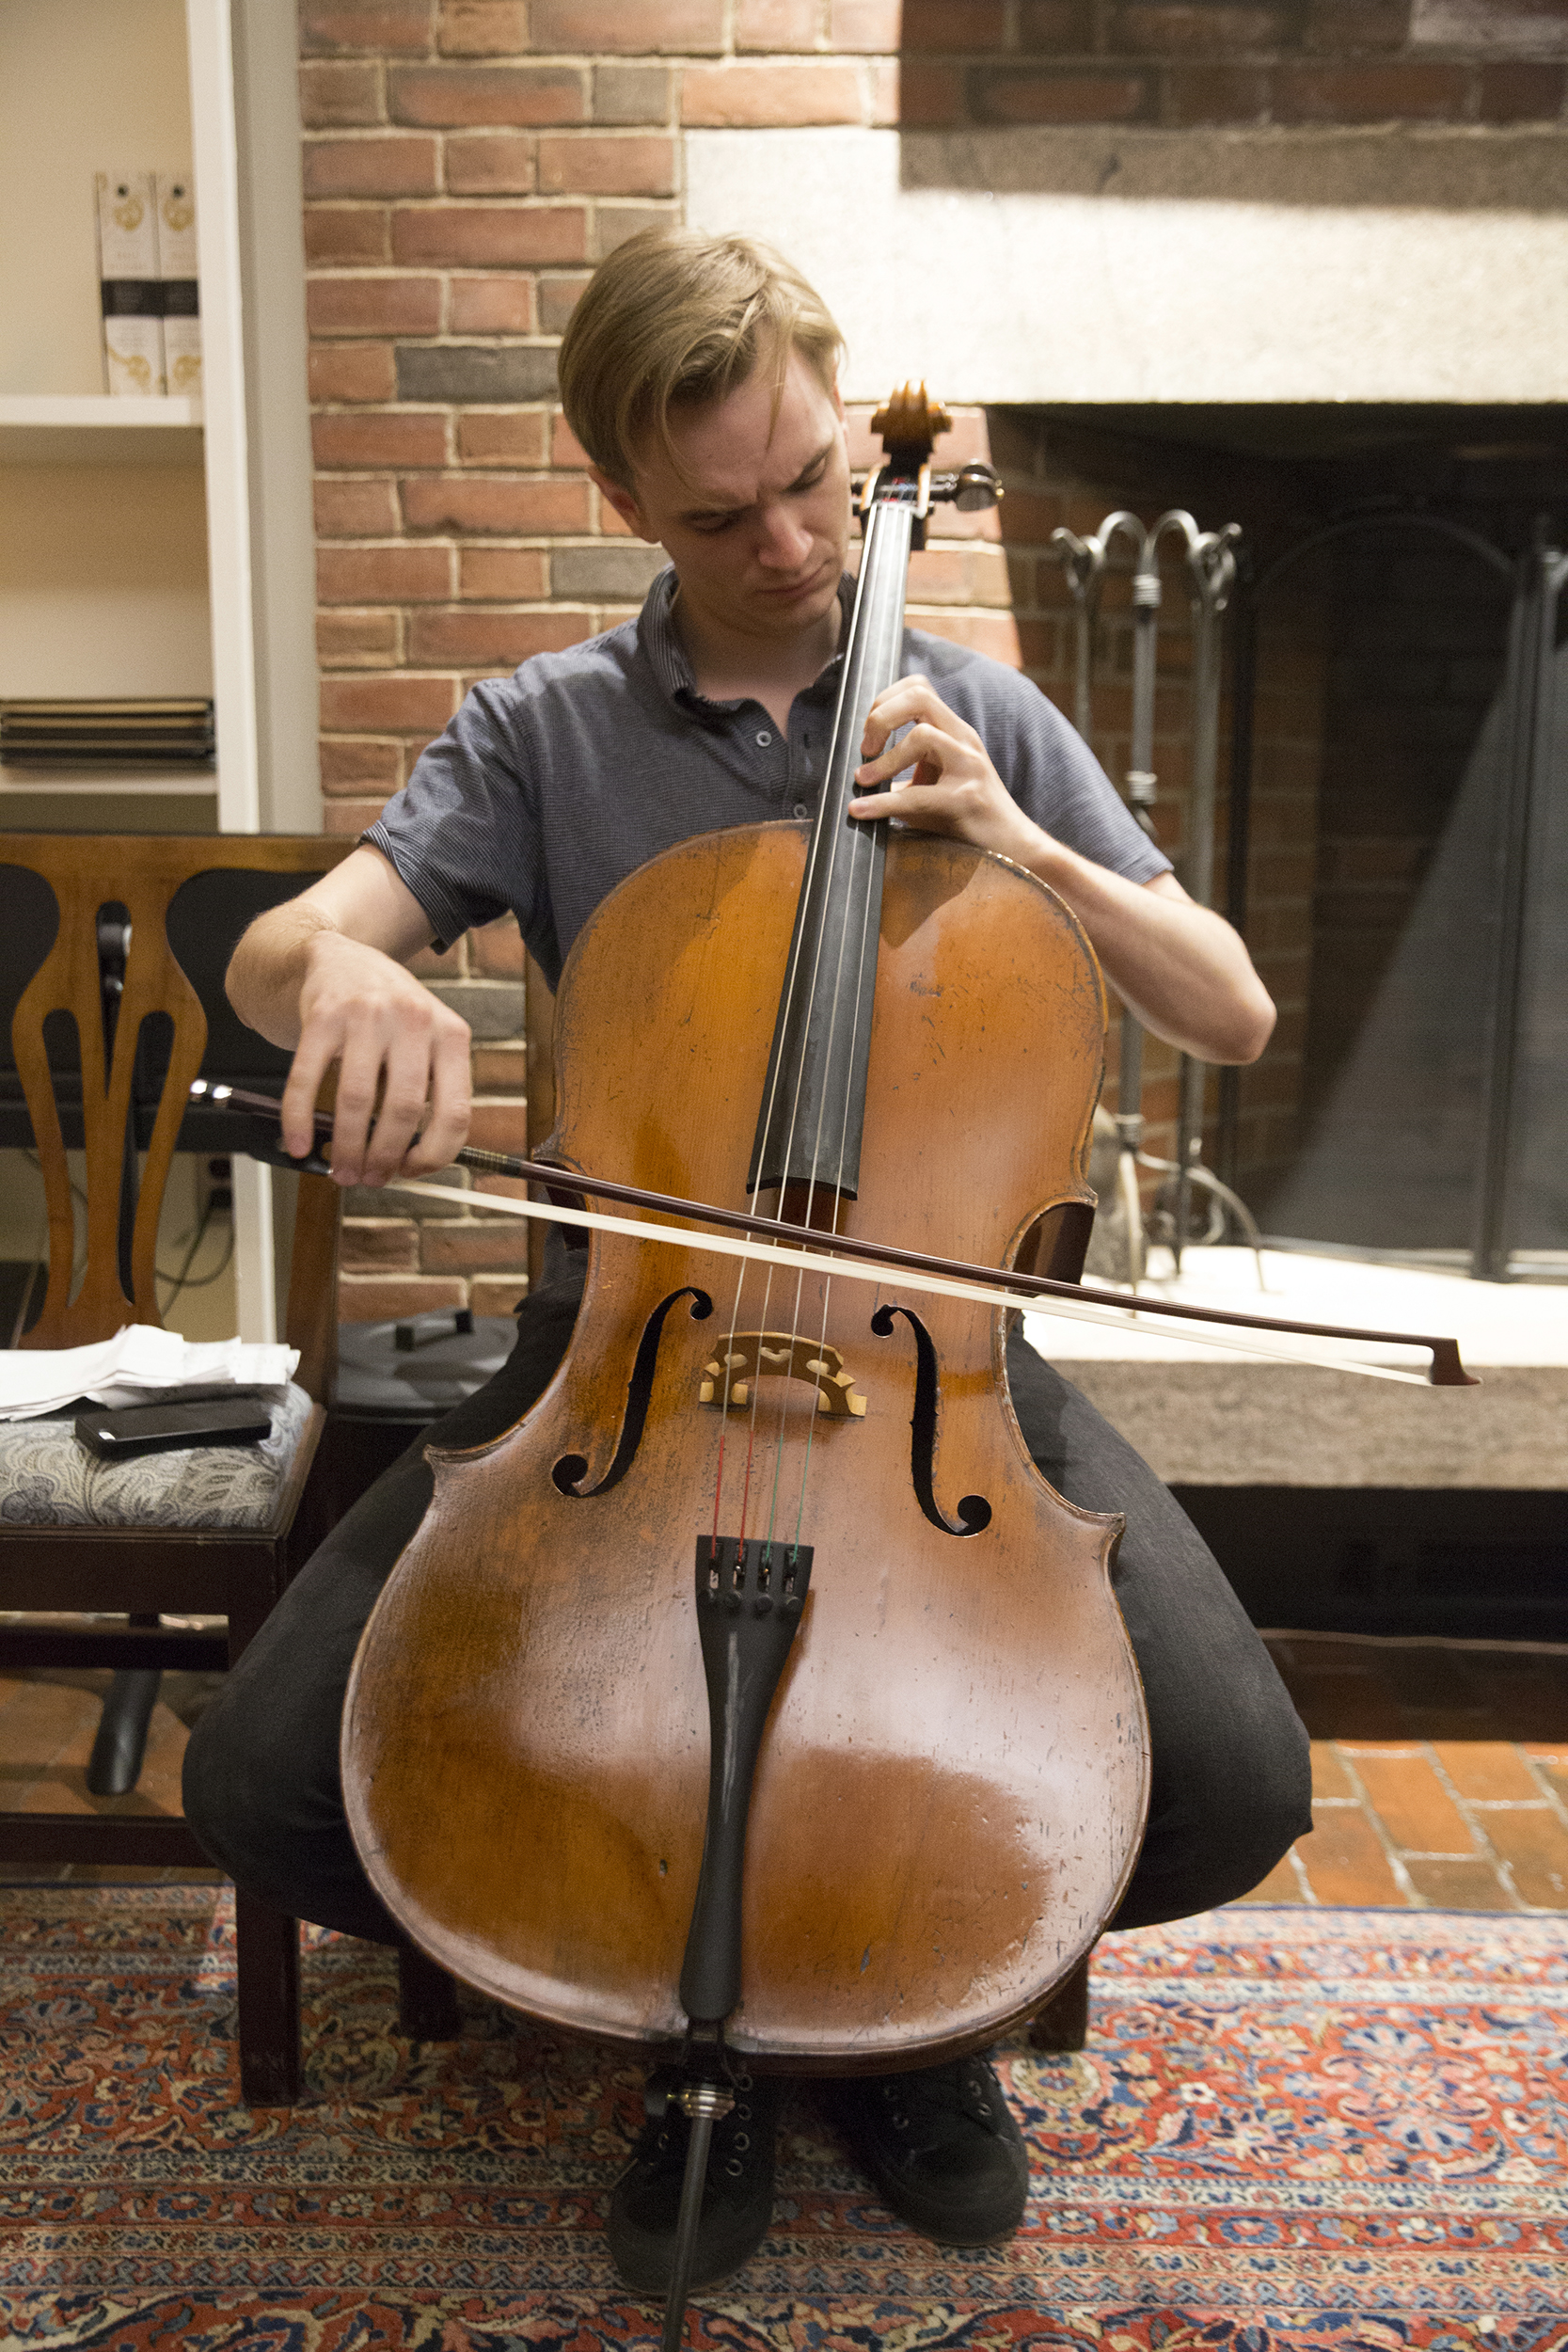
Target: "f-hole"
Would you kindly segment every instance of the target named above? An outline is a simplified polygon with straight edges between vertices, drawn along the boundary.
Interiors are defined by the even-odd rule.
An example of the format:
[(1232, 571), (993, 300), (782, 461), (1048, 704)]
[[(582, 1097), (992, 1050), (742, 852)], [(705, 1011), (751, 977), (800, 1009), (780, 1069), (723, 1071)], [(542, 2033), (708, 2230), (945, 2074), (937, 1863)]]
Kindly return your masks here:
[(958, 1498), (956, 1519), (949, 1518), (938, 1504), (934, 1492), (934, 1467), (939, 1392), (937, 1355), (933, 1342), (918, 1316), (908, 1309), (884, 1304), (872, 1317), (872, 1329), (879, 1336), (891, 1336), (895, 1316), (902, 1316), (915, 1336), (917, 1354), (915, 1391), (911, 1420), (911, 1482), (924, 1515), (932, 1525), (957, 1537), (981, 1533), (990, 1522), (993, 1508), (983, 1496), (972, 1494)]
[(578, 1484), (589, 1467), (585, 1456), (574, 1454), (562, 1456), (551, 1470), (552, 1483), (562, 1495), (586, 1500), (611, 1489), (626, 1475), (639, 1449), (650, 1400), (663, 1326), (670, 1311), (683, 1296), (692, 1299), (691, 1320), (705, 1320), (712, 1311), (712, 1300), (708, 1294), (689, 1286), (670, 1295), (652, 1311), (641, 1335), (627, 1390), (626, 1406), (616, 1453), (602, 1479), (588, 1488)]

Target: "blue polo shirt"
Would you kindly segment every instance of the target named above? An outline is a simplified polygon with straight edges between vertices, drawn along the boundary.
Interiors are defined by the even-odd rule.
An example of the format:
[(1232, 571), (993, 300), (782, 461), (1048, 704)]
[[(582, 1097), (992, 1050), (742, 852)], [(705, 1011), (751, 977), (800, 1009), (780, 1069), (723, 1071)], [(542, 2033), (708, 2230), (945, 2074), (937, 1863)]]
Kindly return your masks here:
[[(677, 578), (669, 568), (655, 580), (639, 618), (564, 652), (532, 657), (509, 678), (476, 685), (442, 736), (422, 753), (407, 785), (362, 837), (387, 854), (444, 945), (511, 910), (553, 989), (575, 936), (610, 890), (649, 859), (700, 833), (813, 814), (827, 764), (842, 656), (793, 702), (787, 737), (756, 701), (715, 702), (701, 694), (671, 613)], [(905, 631), (902, 675), (925, 674), (949, 707), (976, 729), (1002, 778), (1027, 815), (1068, 847), (1137, 883), (1169, 869), (1169, 861), (1141, 832), (1084, 740), (1028, 679), (989, 658), (914, 629)], [(854, 582), (840, 589), (847, 612)]]

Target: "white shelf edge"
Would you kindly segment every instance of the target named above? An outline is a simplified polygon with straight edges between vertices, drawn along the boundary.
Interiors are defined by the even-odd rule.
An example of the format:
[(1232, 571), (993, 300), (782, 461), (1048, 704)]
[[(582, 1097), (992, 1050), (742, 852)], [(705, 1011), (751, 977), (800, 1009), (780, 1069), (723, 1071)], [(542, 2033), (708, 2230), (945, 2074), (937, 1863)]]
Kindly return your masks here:
[(202, 404), (183, 396), (124, 397), (103, 394), (0, 394), (0, 427), (42, 429), (67, 427), (90, 431), (103, 428), (187, 429), (202, 425)]

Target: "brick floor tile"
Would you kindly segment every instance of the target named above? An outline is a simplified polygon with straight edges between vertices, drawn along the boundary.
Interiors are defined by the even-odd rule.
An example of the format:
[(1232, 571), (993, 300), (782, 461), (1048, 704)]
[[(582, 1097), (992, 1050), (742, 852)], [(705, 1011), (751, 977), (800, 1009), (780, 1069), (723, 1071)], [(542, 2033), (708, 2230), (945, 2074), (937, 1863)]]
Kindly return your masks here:
[(1419, 1857), (1405, 1859), (1405, 1869), (1418, 1894), (1428, 1903), (1439, 1908), (1489, 1912), (1511, 1911), (1518, 1908), (1491, 1861), (1483, 1858)]
[(1514, 1884), (1524, 1903), (1551, 1910), (1568, 1910), (1568, 1833), (1551, 1806), (1489, 1808), (1484, 1818), (1487, 1836), (1498, 1853), (1510, 1864)]
[(1356, 1793), (1337, 1748), (1327, 1740), (1314, 1740), (1311, 1744), (1312, 1794), (1317, 1798), (1354, 1799)]
[(1446, 1740), (1434, 1743), (1435, 1756), (1461, 1796), (1482, 1801), (1528, 1802), (1536, 1800), (1541, 1793), (1527, 1764), (1512, 1742), (1495, 1740), (1457, 1741)]
[(1293, 1851), (1287, 1853), (1263, 1881), (1247, 1894), (1235, 1899), (1244, 1903), (1270, 1904), (1301, 1904), (1305, 1899), (1302, 1884), (1296, 1868)]
[(1477, 1851), (1475, 1838), (1425, 1754), (1376, 1748), (1350, 1748), (1348, 1756), (1393, 1843), (1402, 1850), (1429, 1854), (1469, 1856)]
[(1407, 1899), (1366, 1816), (1358, 1806), (1317, 1804), (1314, 1808), (1314, 1831), (1295, 1848), (1315, 1898), (1323, 1903), (1344, 1905), (1404, 1905)]

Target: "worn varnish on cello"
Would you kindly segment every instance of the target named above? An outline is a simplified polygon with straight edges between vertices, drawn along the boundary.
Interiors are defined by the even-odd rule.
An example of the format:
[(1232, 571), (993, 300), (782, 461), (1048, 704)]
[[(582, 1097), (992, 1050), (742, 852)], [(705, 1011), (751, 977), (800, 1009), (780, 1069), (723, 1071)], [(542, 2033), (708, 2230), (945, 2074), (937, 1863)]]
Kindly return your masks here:
[[(1067, 1504), (1033, 1468), (1006, 1396), (1004, 1313), (965, 1301), (876, 1293), (812, 1269), (736, 1268), (705, 1250), (696, 1227), (689, 1252), (596, 1233), (572, 1348), (545, 1396), (518, 1427), (486, 1449), (436, 1458), (436, 1499), (366, 1629), (344, 1717), (344, 1788), (355, 1837), (375, 1890), (420, 1947), (462, 1978), (537, 2018), (628, 2043), (669, 2045), (688, 2026), (679, 1990), (705, 1840), (710, 1740), (692, 1562), (752, 1549), (781, 1594), (797, 1553), (812, 1570), (760, 1745), (746, 1839), (739, 1996), (724, 2038), (748, 2062), (839, 2074), (922, 2065), (986, 2042), (1039, 2004), (1093, 1943), (1132, 1868), (1147, 1803), (1147, 1735), (1138, 1677), (1109, 1581), (1117, 1521)], [(1037, 879), (967, 845), (847, 818), (866, 709), (899, 670), (906, 564), (932, 494), (990, 495), (972, 479), (930, 475), (930, 420), (914, 402), (887, 411), (831, 762), (816, 820), (701, 835), (650, 864), (607, 898), (574, 945), (557, 1000), (558, 1125), (545, 1156), (665, 1194), (781, 1216), (827, 1248), (835, 1230), (1003, 1268), (1050, 1213), (1081, 1210), (1105, 1025), (1100, 973), (1076, 920)]]

